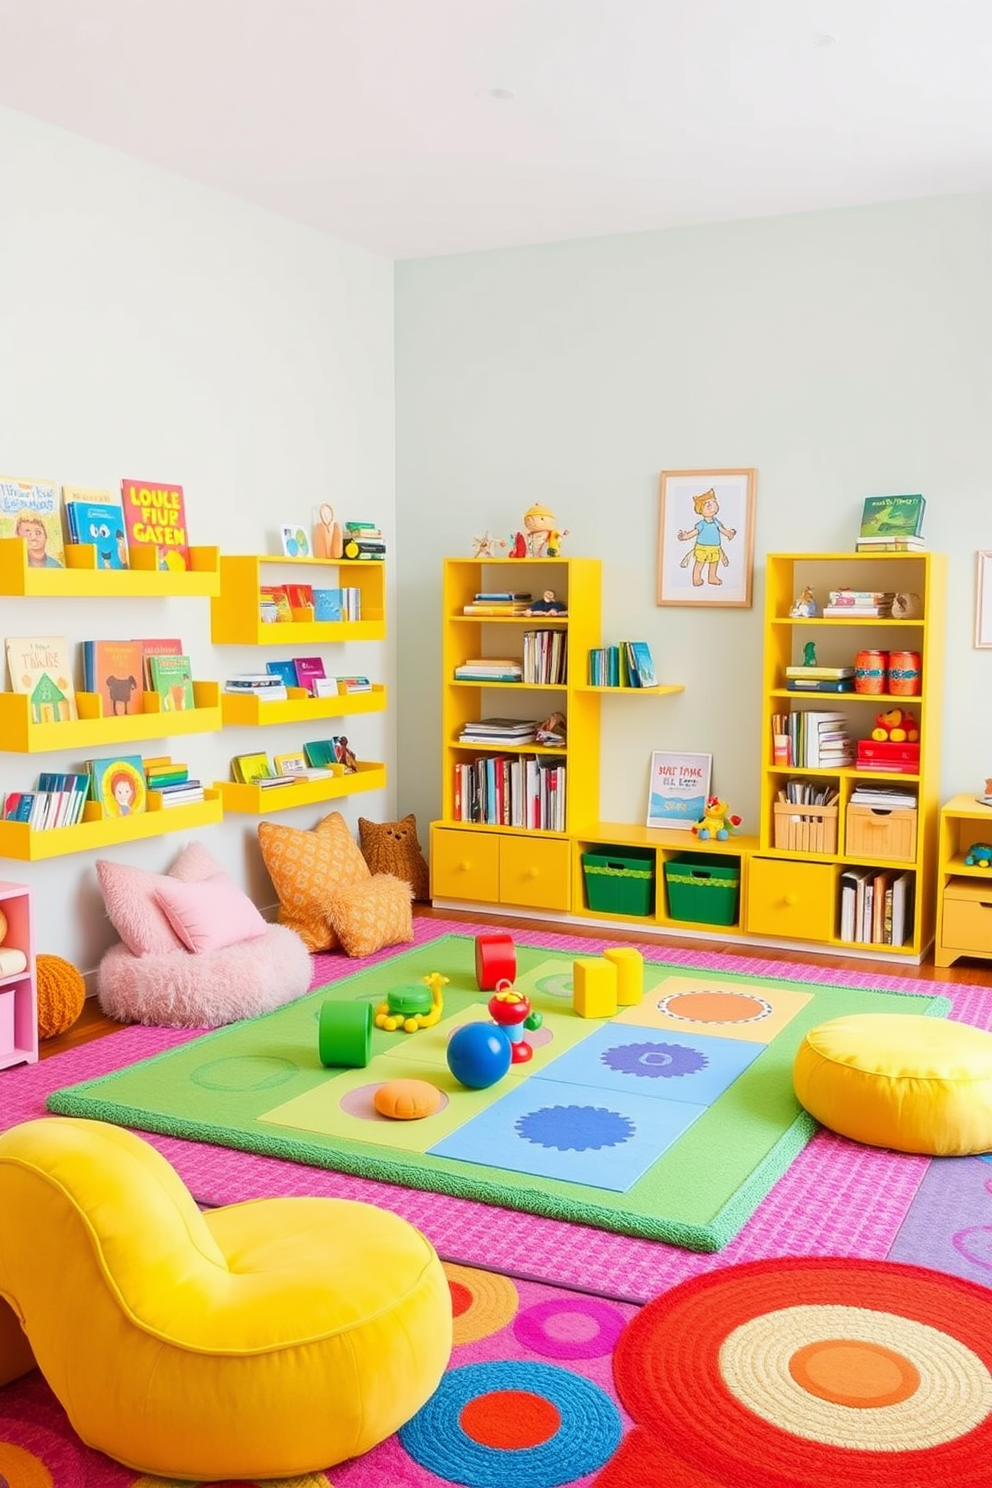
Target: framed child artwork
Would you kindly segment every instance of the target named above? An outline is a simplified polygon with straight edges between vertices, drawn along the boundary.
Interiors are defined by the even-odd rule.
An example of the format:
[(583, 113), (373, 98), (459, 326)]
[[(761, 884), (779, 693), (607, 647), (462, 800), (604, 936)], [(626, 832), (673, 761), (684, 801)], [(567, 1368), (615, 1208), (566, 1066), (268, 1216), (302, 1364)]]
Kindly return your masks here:
[(752, 469), (717, 469), (661, 472), (660, 493), (657, 605), (751, 607), (756, 470)]
[(650, 828), (670, 828), (689, 831), (701, 818), (710, 789), (712, 754), (654, 751), (651, 757), (648, 810), (646, 825)]

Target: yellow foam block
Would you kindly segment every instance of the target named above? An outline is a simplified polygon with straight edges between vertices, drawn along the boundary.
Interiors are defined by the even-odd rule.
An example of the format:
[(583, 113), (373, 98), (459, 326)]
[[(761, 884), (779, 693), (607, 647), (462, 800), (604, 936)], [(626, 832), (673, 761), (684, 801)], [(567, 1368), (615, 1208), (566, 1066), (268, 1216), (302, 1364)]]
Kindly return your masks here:
[(573, 962), (573, 1008), (576, 1013), (585, 1018), (609, 1018), (617, 1013), (617, 967), (613, 962), (603, 959), (581, 959)]
[(617, 974), (617, 1001), (619, 1006), (635, 1006), (641, 1001), (643, 994), (643, 956), (635, 947), (609, 947), (603, 951), (604, 959), (615, 965)]

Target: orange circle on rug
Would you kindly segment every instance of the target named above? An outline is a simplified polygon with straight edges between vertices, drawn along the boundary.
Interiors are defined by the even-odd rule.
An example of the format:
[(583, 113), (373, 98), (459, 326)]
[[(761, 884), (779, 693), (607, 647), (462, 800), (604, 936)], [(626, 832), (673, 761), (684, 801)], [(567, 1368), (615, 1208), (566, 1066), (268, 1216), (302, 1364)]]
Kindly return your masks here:
[(802, 1347), (790, 1358), (788, 1366), (791, 1376), (801, 1388), (818, 1397), (838, 1404), (864, 1409), (893, 1405), (910, 1398), (921, 1385), (920, 1372), (907, 1357), (876, 1342), (862, 1339), (825, 1339)]
[(471, 1439), (479, 1445), (498, 1450), (531, 1450), (549, 1440), (560, 1430), (561, 1414), (551, 1401), (528, 1391), (505, 1390), (485, 1393), (467, 1402), (459, 1415), (459, 1425)]
[[(917, 1488), (925, 1482), (954, 1484), (954, 1488), (987, 1488), (992, 1450), (992, 1296), (985, 1286), (914, 1265), (870, 1260), (784, 1257), (722, 1269), (687, 1280), (646, 1305), (629, 1323), (613, 1352), (617, 1393), (638, 1427), (625, 1437), (612, 1462), (616, 1482), (734, 1483), (734, 1488), (837, 1488), (837, 1484), (884, 1484), (886, 1488)], [(851, 1376), (857, 1360), (863, 1378)]]
[(660, 1002), (659, 1008), (670, 1016), (695, 1023), (718, 1024), (734, 1024), (758, 1021), (769, 1015), (771, 1008), (768, 1002), (752, 994), (719, 990), (703, 990), (697, 991), (676, 993)]
[(453, 1332), (453, 1344), (459, 1345), (480, 1340), (495, 1333), (512, 1321), (518, 1311), (519, 1299), (516, 1287), (509, 1278), (498, 1274), (446, 1262), (442, 1264), (452, 1292), (454, 1313)]
[(12, 1443), (0, 1443), (0, 1482), (9, 1483), (17, 1488), (53, 1488), (53, 1479), (48, 1469), (40, 1459), (33, 1454)]

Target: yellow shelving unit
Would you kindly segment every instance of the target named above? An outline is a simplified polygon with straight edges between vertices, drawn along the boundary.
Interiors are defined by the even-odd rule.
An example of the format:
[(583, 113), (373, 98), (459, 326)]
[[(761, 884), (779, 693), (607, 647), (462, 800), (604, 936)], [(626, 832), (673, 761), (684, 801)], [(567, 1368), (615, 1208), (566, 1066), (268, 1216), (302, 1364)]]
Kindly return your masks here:
[[(586, 681), (589, 651), (600, 645), (601, 565), (598, 559), (560, 558), (540, 559), (448, 558), (443, 567), (442, 815), (431, 826), (432, 897), (437, 900), (564, 914), (583, 913), (583, 887), (577, 854), (580, 841), (614, 841), (610, 828), (598, 837), (601, 708), (610, 697), (657, 697), (683, 690), (678, 684), (645, 689), (592, 687)], [(456, 799), (456, 767), (490, 755), (552, 757), (565, 760), (566, 802), (563, 829), (554, 831), (499, 823), (462, 820)], [(567, 666), (564, 681), (556, 684), (456, 680), (455, 669), (468, 658), (522, 656), (525, 631), (561, 631), (566, 638)], [(463, 726), (487, 716), (538, 718), (557, 711), (567, 716), (567, 744), (559, 747), (461, 742)], [(527, 616), (464, 615), (464, 608), (480, 592), (525, 591), (537, 598), (548, 588), (568, 606), (566, 614), (543, 613)]]
[(158, 693), (144, 691), (142, 712), (123, 716), (103, 716), (101, 698), (96, 694), (81, 692), (75, 693), (79, 719), (64, 722), (40, 724), (31, 722), (29, 699), (22, 694), (0, 693), (0, 750), (6, 752), (33, 753), (106, 747), (158, 737), (174, 736), (216, 731), (223, 723), (219, 685), (215, 682), (194, 682), (195, 707), (179, 711), (163, 710)]
[[(921, 959), (933, 938), (939, 770), (939, 748), (946, 595), (946, 562), (941, 554), (921, 553), (819, 553), (769, 554), (766, 560), (766, 602), (763, 677), (763, 757), (759, 849), (748, 857), (744, 927), (752, 935), (897, 958)], [(877, 713), (897, 707), (909, 708), (920, 724), (920, 763), (913, 775), (846, 767), (818, 769), (774, 762), (771, 717), (793, 711), (837, 711), (844, 715), (851, 739), (869, 739)], [(785, 687), (787, 665), (801, 665), (809, 642), (814, 643), (818, 665), (852, 665), (858, 649), (911, 650), (921, 654), (920, 695), (792, 692)], [(864, 869), (881, 877), (907, 873), (912, 907), (903, 944), (840, 937), (841, 876), (846, 868)], [(775, 816), (778, 793), (790, 779), (816, 781), (837, 791), (836, 841), (829, 851), (810, 852), (776, 844)], [(923, 612), (915, 619), (793, 617), (790, 612), (796, 598), (809, 585), (821, 610), (830, 590), (845, 588), (919, 595)], [(911, 854), (897, 856), (889, 849), (895, 840), (880, 812), (875, 813), (875, 847), (864, 830), (865, 815), (851, 808), (850, 797), (858, 785), (906, 786), (918, 796)]]
[(0, 594), (21, 597), (65, 598), (84, 597), (206, 597), (219, 593), (219, 550), (215, 547), (191, 547), (190, 568), (184, 571), (160, 571), (155, 566), (155, 551), (151, 548), (133, 548), (129, 550), (131, 568), (124, 570), (109, 570), (97, 567), (97, 549), (91, 545), (65, 545), (65, 568), (32, 568), (28, 566), (24, 541), (20, 538), (2, 538), (0, 542)]
[[(386, 637), (385, 565), (382, 561), (297, 559), (273, 555), (234, 555), (220, 558), (220, 587), (211, 603), (211, 633), (214, 643), (296, 647), (353, 640), (382, 640)], [(361, 594), (361, 618), (357, 621), (323, 621), (301, 620), (272, 624), (260, 620), (259, 597), (267, 568), (307, 570), (299, 578), (315, 587), (357, 587)]]
[(204, 801), (163, 809), (158, 792), (149, 791), (147, 810), (125, 818), (104, 816), (100, 803), (86, 802), (82, 821), (72, 826), (38, 831), (24, 823), (0, 821), (0, 857), (28, 861), (37, 861), (88, 850), (94, 850), (175, 832), (195, 831), (220, 821), (223, 815), (220, 792), (206, 789)]
[(326, 779), (307, 779), (295, 784), (266, 787), (235, 782), (215, 782), (215, 790), (221, 797), (225, 812), (264, 815), (296, 807), (313, 805), (358, 793), (384, 788), (386, 784), (386, 764), (359, 760), (356, 773), (339, 775), (328, 774)]
[[(386, 635), (385, 563), (381, 561), (293, 559), (277, 555), (234, 555), (220, 558), (221, 592), (211, 601), (211, 632), (214, 643), (299, 648), (336, 644), (348, 641), (382, 641)], [(287, 700), (265, 701), (254, 695), (221, 693), (221, 708), (224, 725), (250, 727), (297, 724), (381, 712), (387, 707), (387, 688), (374, 683), (370, 692), (341, 693), (325, 698), (313, 698), (304, 688), (289, 688)], [(361, 760), (355, 773), (328, 776), (326, 780), (305, 780), (297, 784), (264, 788), (233, 781), (216, 782), (226, 811), (256, 815), (310, 805), (386, 787), (388, 770), (383, 762)], [(269, 624), (261, 622), (259, 602), (261, 586), (270, 581), (267, 570), (300, 570), (300, 580), (316, 588), (358, 587), (361, 597), (361, 620), (319, 623), (308, 619)]]
[(992, 847), (992, 807), (981, 804), (974, 797), (961, 794), (949, 800), (940, 811), (937, 881), (937, 921), (934, 957), (937, 967), (948, 967), (963, 956), (992, 960), (992, 867), (982, 863), (969, 864), (965, 861), (976, 844)]

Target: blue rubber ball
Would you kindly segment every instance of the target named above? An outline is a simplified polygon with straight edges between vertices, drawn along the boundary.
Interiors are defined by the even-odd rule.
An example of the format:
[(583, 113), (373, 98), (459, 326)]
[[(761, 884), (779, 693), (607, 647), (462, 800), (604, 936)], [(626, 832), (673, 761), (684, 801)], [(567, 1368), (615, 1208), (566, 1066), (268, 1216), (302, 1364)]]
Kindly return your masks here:
[(506, 1076), (512, 1061), (511, 1043), (499, 1026), (483, 1023), (464, 1025), (452, 1035), (447, 1046), (447, 1061), (450, 1071), (460, 1083), (471, 1089), (486, 1089)]

